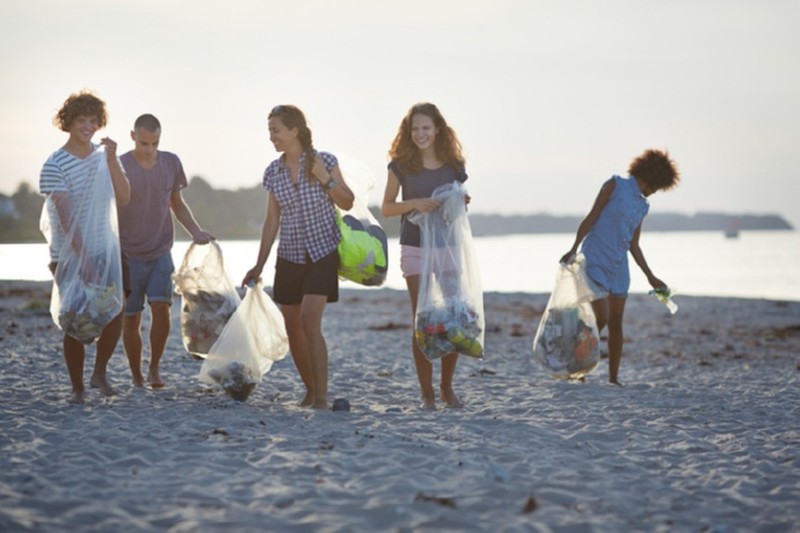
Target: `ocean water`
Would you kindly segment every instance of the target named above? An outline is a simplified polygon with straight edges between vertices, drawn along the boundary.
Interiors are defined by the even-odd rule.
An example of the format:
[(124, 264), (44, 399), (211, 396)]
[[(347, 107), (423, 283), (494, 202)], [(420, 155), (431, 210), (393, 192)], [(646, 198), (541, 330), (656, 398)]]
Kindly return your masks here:
[[(735, 239), (726, 238), (721, 232), (651, 232), (642, 234), (640, 243), (648, 263), (655, 274), (680, 294), (710, 296), (760, 298), (800, 301), (800, 231), (752, 231), (742, 233)], [(559, 259), (571, 246), (575, 234), (535, 234), (476, 238), (475, 243), (484, 291), (550, 293), (555, 277)], [(1, 244), (0, 249), (0, 279), (49, 280), (47, 248), (45, 244)], [(235, 284), (240, 283), (246, 271), (254, 265), (258, 249), (258, 240), (220, 241), (227, 270)], [(384, 287), (405, 290), (405, 284), (399, 269), (399, 245), (397, 239), (389, 239), (390, 268)], [(631, 293), (646, 293), (650, 288), (644, 276), (630, 257)], [(178, 268), (189, 242), (176, 242), (172, 256)], [(274, 251), (264, 270), (265, 284), (271, 284), (274, 266)], [(352, 282), (342, 282), (342, 288), (362, 288)]]

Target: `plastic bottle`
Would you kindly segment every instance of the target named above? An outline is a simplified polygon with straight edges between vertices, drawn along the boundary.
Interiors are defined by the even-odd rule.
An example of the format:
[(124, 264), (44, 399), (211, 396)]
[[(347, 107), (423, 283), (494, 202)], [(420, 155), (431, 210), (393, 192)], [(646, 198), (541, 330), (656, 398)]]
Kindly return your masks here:
[(661, 287), (661, 288), (650, 290), (648, 294), (652, 296), (656, 296), (659, 301), (667, 307), (671, 314), (675, 314), (677, 312), (678, 308), (677, 304), (671, 298), (676, 294), (676, 290), (666, 287)]

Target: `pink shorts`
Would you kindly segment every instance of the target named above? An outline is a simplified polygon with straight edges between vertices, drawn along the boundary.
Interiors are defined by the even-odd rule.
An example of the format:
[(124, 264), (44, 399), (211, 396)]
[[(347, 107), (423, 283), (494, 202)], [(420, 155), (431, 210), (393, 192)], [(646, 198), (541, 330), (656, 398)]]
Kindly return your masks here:
[[(421, 274), (421, 270), (423, 254), (423, 248), (410, 245), (401, 245), (400, 260), (401, 271), (404, 278), (412, 276), (417, 276)], [(441, 249), (441, 251), (434, 256), (434, 268), (439, 272), (456, 271), (457, 267), (453, 258), (447, 249)]]

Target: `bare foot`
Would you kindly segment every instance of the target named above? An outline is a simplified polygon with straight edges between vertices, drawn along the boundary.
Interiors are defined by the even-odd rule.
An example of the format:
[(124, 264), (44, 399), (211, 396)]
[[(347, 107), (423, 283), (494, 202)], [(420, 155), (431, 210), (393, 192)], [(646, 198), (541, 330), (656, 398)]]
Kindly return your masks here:
[(434, 399), (432, 398), (428, 398), (423, 396), (419, 408), (423, 410), (436, 410), (436, 404)]
[(160, 377), (158, 369), (154, 370), (151, 368), (148, 373), (147, 379), (149, 383), (151, 388), (156, 389), (164, 388), (165, 384)]
[(84, 395), (83, 391), (78, 392), (73, 390), (72, 396), (68, 399), (68, 403), (78, 405), (83, 405), (85, 402)]
[(450, 390), (441, 390), (441, 398), (445, 403), (448, 408), (459, 408), (463, 407), (463, 403), (451, 388)]
[(316, 399), (311, 406), (313, 409), (326, 410), (328, 409), (328, 405), (327, 400), (323, 399)]
[(133, 386), (137, 388), (144, 388), (145, 384), (144, 379), (142, 375), (138, 375), (140, 376), (133, 376), (132, 379)]
[(624, 387), (623, 386), (618, 380), (614, 379), (609, 379), (609, 383), (612, 384), (616, 385), (620, 387)]
[(299, 407), (310, 407), (314, 405), (315, 401), (315, 397), (309, 392), (307, 392), (305, 396), (298, 404)]
[(105, 396), (112, 396), (115, 394), (113, 389), (105, 377), (96, 376), (92, 376), (90, 383), (91, 387), (94, 388), (99, 389), (101, 393)]

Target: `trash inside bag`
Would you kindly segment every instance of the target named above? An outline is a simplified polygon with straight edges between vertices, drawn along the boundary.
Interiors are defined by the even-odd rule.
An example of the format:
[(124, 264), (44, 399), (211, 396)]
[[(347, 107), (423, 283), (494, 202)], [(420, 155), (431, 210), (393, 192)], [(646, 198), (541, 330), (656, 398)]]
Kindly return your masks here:
[(99, 147), (86, 160), (87, 173), (82, 194), (59, 191), (48, 193), (40, 219), (40, 228), (57, 257), (50, 309), (53, 320), (66, 334), (86, 344), (93, 342), (110, 322), (122, 312), (123, 296), (121, 257), (115, 197), (105, 151)]
[(600, 357), (599, 334), (591, 302), (601, 296), (585, 273), (585, 258), (580, 253), (571, 264), (560, 264), (555, 285), (539, 324), (532, 346), (534, 358), (548, 370), (553, 377), (561, 379), (578, 379), (591, 372), (598, 366)]
[(338, 250), (340, 261), (338, 272), (340, 277), (365, 286), (380, 286), (385, 281), (388, 269), (388, 242), (384, 231), (370, 213), (365, 209), (366, 213), (355, 206), (344, 215), (338, 214), (338, 223), (341, 234)]
[(437, 359), (451, 352), (455, 352), (478, 358), (483, 357), (482, 327), (477, 311), (464, 302), (456, 301), (445, 307), (430, 309), (418, 313), (415, 323), (415, 333), (418, 345), (428, 359)]
[(122, 304), (119, 287), (113, 284), (108, 286), (104, 285), (90, 284), (80, 282), (70, 284), (66, 290), (60, 293), (62, 303), (59, 308), (58, 323), (62, 330), (67, 334), (86, 344), (93, 342), (102, 332), (106, 325), (110, 323), (122, 310)]
[(289, 351), (288, 340), (282, 316), (277, 306), (265, 292), (260, 282), (246, 289), (246, 293), (240, 304), (209, 351), (200, 370), (199, 379), (203, 382), (220, 385), (233, 399), (244, 402), (271, 368), (273, 363), (284, 358)]
[(181, 266), (173, 277), (176, 292), (182, 296), (181, 315), (181, 333), (184, 346), (187, 351), (201, 358), (205, 356), (214, 344), (241, 301), (239, 295), (225, 270), (221, 248), (216, 240), (206, 245), (191, 244), (185, 253)]
[(381, 286), (386, 279), (388, 268), (388, 242), (385, 232), (368, 208), (369, 194), (375, 183), (374, 176), (368, 167), (358, 160), (342, 154), (337, 157), (342, 176), (354, 195), (353, 207), (345, 212), (337, 211), (337, 223), (341, 233), (341, 239), (338, 246), (340, 262), (338, 273), (341, 279), (349, 280), (364, 286)]
[(431, 197), (442, 202), (438, 208), (428, 213), (414, 212), (409, 217), (410, 221), (420, 226), (422, 254), (419, 289), (415, 322), (415, 336), (419, 348), (428, 359), (434, 360), (450, 353), (457, 353), (482, 359), (484, 352), (484, 315), (482, 286), (470, 227), (466, 211), (466, 189), (459, 181), (436, 187)]

